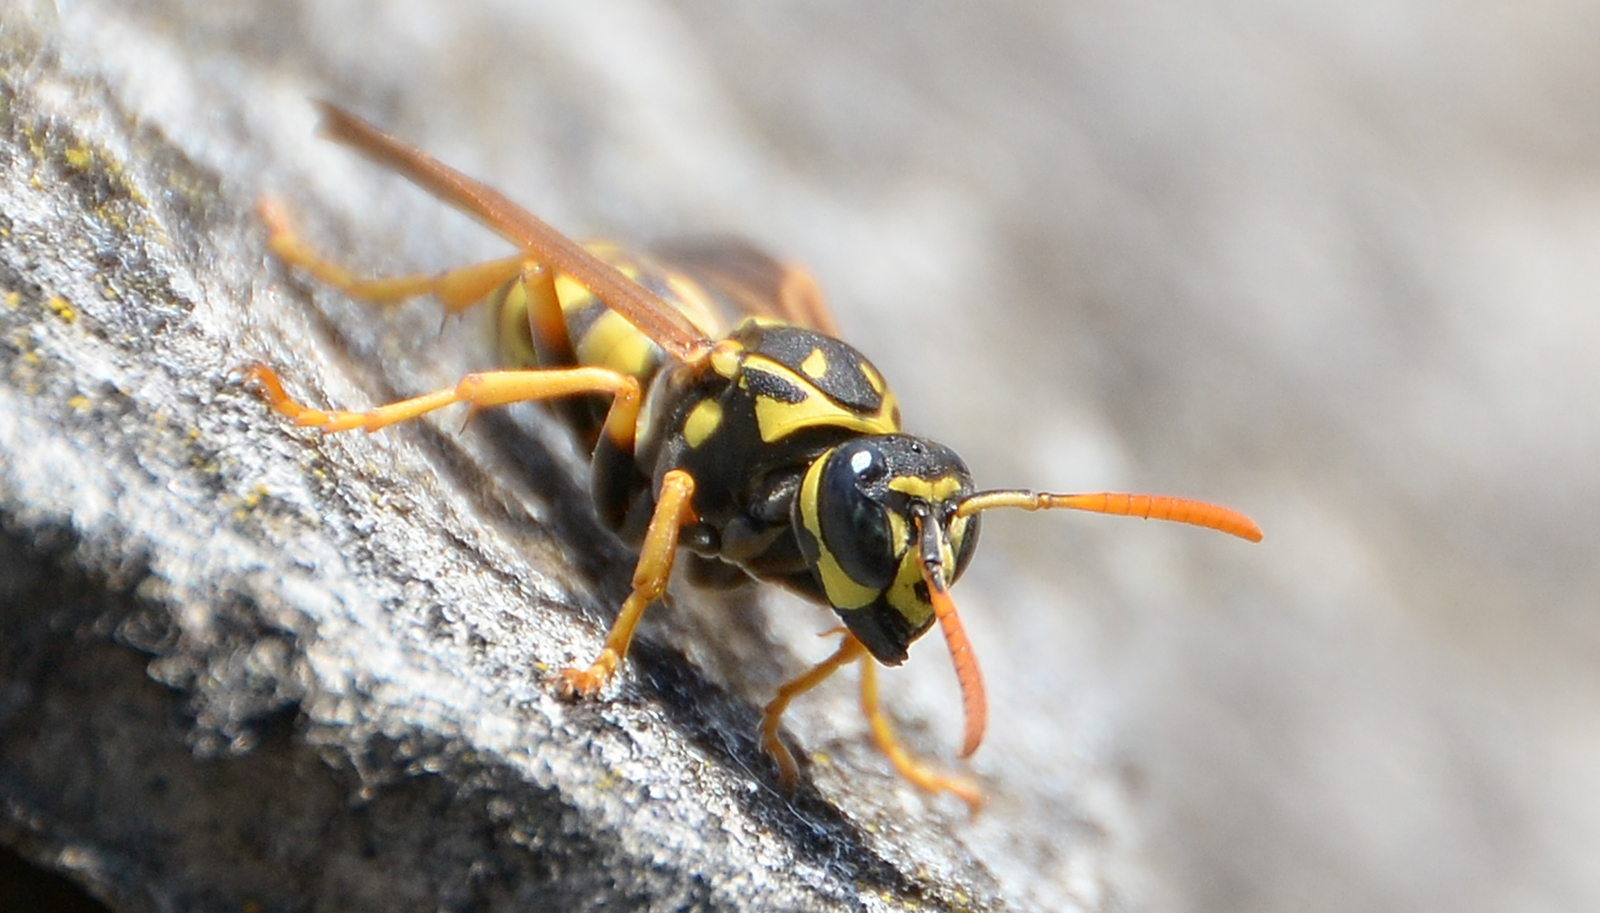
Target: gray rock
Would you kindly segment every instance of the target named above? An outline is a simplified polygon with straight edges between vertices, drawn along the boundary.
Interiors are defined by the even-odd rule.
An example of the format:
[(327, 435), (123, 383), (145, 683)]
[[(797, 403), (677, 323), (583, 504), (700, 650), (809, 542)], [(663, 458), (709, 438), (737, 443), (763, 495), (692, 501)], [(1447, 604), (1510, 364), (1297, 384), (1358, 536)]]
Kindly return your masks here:
[[(565, 704), (552, 691), (552, 670), (590, 659), (627, 586), (632, 557), (594, 519), (576, 446), (542, 415), (486, 415), (458, 434), (459, 417), (379, 436), (326, 438), (290, 427), (240, 384), (240, 369), (257, 359), (279, 365), (304, 397), (389, 398), (440, 383), (485, 348), (463, 327), (435, 340), (438, 313), (430, 304), (376, 315), (309, 286), (269, 260), (250, 206), (263, 189), (287, 189), (309, 214), (325, 212), (313, 197), (269, 164), (275, 142), (311, 149), (309, 106), (293, 94), (255, 124), (259, 86), (171, 121), (127, 105), (128, 78), (175, 79), (169, 92), (219, 98), (198, 46), (160, 45), (186, 13), (173, 7), (126, 21), (8, 15), (5, 34), (3, 231), (0, 241), (5, 367), (0, 425), (4, 632), (4, 838), (34, 859), (70, 873), (116, 909), (678, 909), (963, 907), (997, 903), (996, 883), (953, 836), (965, 813), (936, 806), (904, 821), (894, 780), (841, 765), (831, 799), (812, 786), (787, 794), (755, 740), (760, 705), (711, 680), (660, 635), (645, 635), (618, 690), (601, 703)], [(768, 691), (800, 662), (762, 632), (746, 590), (703, 610), (702, 626), (729, 635), (720, 662)], [(355, 220), (375, 231), (367, 245), (394, 240), (381, 203)], [(856, 773), (879, 780), (873, 800), (845, 800)], [(377, 201), (385, 177), (361, 176)], [(407, 206), (442, 220), (418, 194)]]
[[(1340, 2), (900, 4), (599, 0), (577, 4), (15, 0), (0, 10), (0, 287), (0, 451), (1, 653), (0, 840), (126, 909), (570, 908), (1372, 910), (1595, 909), (1600, 806), (1592, 786), (1600, 651), (1592, 519), (1600, 508), (1600, 360), (1595, 359), (1595, 13), (1558, 0), (1477, 6)], [(1263, 522), (1266, 544), (1106, 518), (995, 514), (956, 596), (989, 680), (994, 720), (972, 767), (992, 799), (981, 817), (900, 784), (869, 747), (846, 680), (799, 702), (787, 730), (812, 758), (803, 790), (783, 794), (751, 734), (772, 687), (825, 652), (828, 614), (766, 592), (679, 595), (647, 618), (639, 652), (607, 702), (571, 706), (552, 697), (553, 670), (590, 657), (625, 588), (630, 559), (589, 515), (577, 446), (533, 408), (328, 439), (288, 427), (230, 379), (242, 364), (265, 359), (310, 401), (355, 406), (440, 387), (490, 360), (475, 323), (446, 327), (426, 301), (375, 313), (285, 272), (266, 257), (252, 202), (278, 194), (318, 245), (363, 271), (438, 270), (505, 250), (478, 227), (314, 135), (309, 96), (334, 99), (508, 193), (568, 232), (639, 244), (693, 234), (739, 234), (815, 270), (847, 333), (893, 381), (911, 428), (954, 446), (984, 485), (1158, 491), (1224, 501)], [(950, 759), (961, 719), (942, 645), (930, 638), (884, 684), (913, 748)]]

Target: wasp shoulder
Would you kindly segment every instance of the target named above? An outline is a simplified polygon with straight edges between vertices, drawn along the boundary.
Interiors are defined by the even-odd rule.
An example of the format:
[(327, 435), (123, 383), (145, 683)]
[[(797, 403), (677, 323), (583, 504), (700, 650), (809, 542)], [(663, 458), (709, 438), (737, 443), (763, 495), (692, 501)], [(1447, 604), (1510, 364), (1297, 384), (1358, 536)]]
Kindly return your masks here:
[(731, 335), (740, 342), (748, 353), (757, 357), (757, 370), (762, 361), (779, 366), (801, 379), (806, 386), (853, 412), (864, 414), (876, 413), (882, 409), (888, 391), (882, 376), (858, 350), (839, 340), (814, 330), (783, 323), (749, 319)]

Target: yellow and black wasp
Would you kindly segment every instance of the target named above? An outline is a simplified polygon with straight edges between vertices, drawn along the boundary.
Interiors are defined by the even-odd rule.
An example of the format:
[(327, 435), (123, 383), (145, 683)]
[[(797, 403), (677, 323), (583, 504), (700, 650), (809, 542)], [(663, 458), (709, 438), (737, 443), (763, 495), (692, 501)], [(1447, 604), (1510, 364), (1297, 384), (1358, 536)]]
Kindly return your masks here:
[[(659, 262), (604, 243), (578, 244), (496, 192), (335, 106), (323, 103), (323, 132), (480, 220), (518, 248), (511, 257), (431, 275), (365, 280), (318, 256), (291, 231), (276, 204), (262, 201), (272, 249), (282, 260), (360, 300), (383, 304), (432, 293), (451, 314), (483, 301), (494, 306), (504, 369), (467, 375), (454, 387), (361, 412), (313, 410), (289, 398), (273, 369), (258, 364), (249, 372), (274, 408), (297, 423), (327, 432), (379, 429), (460, 402), (475, 410), (529, 400), (566, 400), (574, 430), (592, 444), (592, 495), (600, 517), (639, 550), (632, 589), (593, 664), (563, 671), (558, 685), (567, 695), (593, 697), (614, 677), (645, 609), (663, 595), (679, 548), (687, 549), (700, 577), (731, 583), (745, 575), (779, 584), (833, 608), (843, 623), (841, 644), (831, 656), (780, 688), (761, 722), (763, 739), (786, 783), (798, 778), (797, 765), (777, 734), (787, 704), (851, 662), (861, 662), (861, 703), (876, 742), (900, 773), (922, 789), (952, 792), (976, 808), (982, 797), (968, 780), (936, 770), (902, 751), (878, 705), (875, 662), (898, 666), (912, 642), (938, 623), (954, 660), (966, 715), (963, 758), (977, 750), (986, 727), (987, 703), (978, 665), (948, 590), (976, 551), (980, 512), (995, 508), (1067, 508), (1186, 522), (1258, 541), (1262, 534), (1250, 519), (1226, 508), (1184, 499), (1111, 493), (1057, 494), (1019, 490), (977, 490), (963, 460), (942, 444), (902, 432), (898, 405), (883, 376), (861, 353), (841, 340), (824, 300), (809, 275), (736, 243), (684, 247)], [(716, 316), (719, 301), (751, 315), (724, 333)]]

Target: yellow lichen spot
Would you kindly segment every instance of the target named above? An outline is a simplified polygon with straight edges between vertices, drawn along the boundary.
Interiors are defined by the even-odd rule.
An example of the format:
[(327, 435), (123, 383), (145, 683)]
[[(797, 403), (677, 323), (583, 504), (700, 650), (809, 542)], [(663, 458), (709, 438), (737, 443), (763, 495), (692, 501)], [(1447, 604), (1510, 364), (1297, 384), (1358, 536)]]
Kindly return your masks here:
[(79, 171), (88, 171), (94, 161), (94, 155), (89, 148), (81, 146), (68, 149), (64, 152), (64, 157), (68, 165)]
[(42, 363), (40, 357), (36, 352), (30, 351), (23, 355), (23, 361), (30, 366), (37, 366)]
[(815, 348), (800, 365), (802, 371), (808, 376), (815, 380), (819, 380), (826, 375), (828, 367), (826, 356), (820, 348)]
[(89, 399), (82, 395), (75, 395), (67, 401), (67, 405), (74, 410), (80, 412), (87, 412), (91, 407), (91, 403)]
[(4, 296), (6, 305), (11, 308), (16, 308), (20, 306), (21, 301), (21, 297), (20, 293), (13, 291), (7, 291)]
[(68, 323), (74, 323), (77, 317), (75, 310), (67, 299), (61, 296), (53, 296), (46, 302), (47, 307)]
[(722, 419), (722, 408), (719, 402), (708, 399), (700, 402), (693, 409), (684, 424), (683, 432), (687, 443), (692, 448), (697, 448), (715, 433)]

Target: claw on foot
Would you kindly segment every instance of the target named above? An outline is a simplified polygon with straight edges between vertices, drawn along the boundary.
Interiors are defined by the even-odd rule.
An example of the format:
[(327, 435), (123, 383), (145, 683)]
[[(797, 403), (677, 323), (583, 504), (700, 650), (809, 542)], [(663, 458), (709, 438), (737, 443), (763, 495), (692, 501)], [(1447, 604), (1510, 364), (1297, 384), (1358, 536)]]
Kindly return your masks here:
[(560, 672), (559, 688), (563, 696), (570, 698), (594, 698), (612, 678), (618, 663), (618, 657), (608, 649), (587, 669), (569, 668)]

